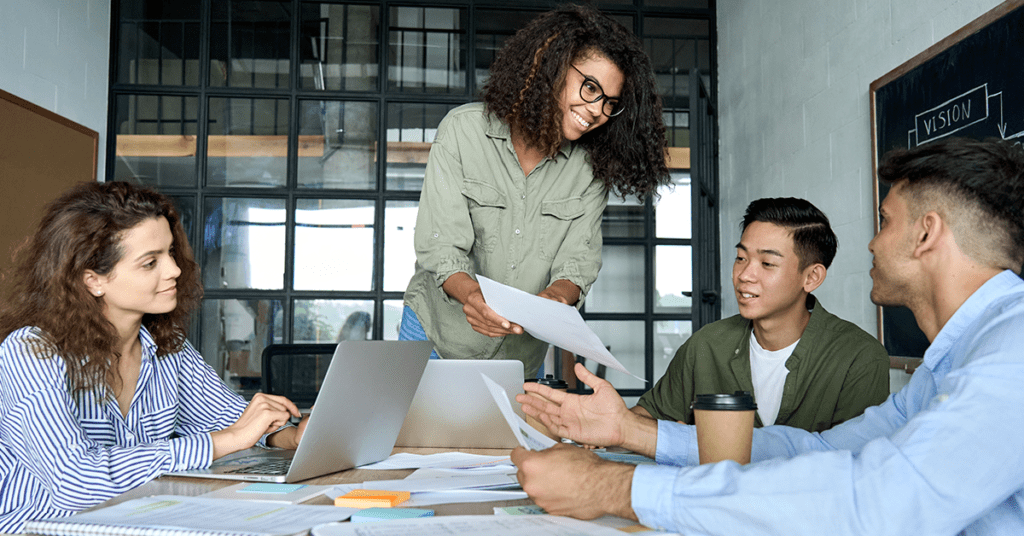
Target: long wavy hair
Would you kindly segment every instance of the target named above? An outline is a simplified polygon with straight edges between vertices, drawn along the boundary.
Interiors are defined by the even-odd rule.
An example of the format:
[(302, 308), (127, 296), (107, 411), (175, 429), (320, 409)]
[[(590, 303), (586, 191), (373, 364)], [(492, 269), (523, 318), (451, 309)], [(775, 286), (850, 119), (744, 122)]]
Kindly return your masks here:
[(539, 148), (549, 156), (555, 156), (563, 140), (560, 99), (565, 85), (566, 74), (572, 63), (586, 57), (601, 55), (613, 62), (625, 75), (621, 98), (624, 111), (599, 128), (582, 136), (579, 142), (588, 153), (595, 176), (601, 177), (607, 187), (623, 196), (636, 195), (642, 198), (670, 180), (665, 160), (667, 145), (661, 105), (651, 64), (638, 39), (621, 25), (597, 10), (588, 6), (570, 5), (540, 15), (510, 38), (498, 54), (490, 69), (490, 77), (483, 89), (483, 99), (489, 112), (506, 122), (514, 133), (523, 137), (527, 145)]
[(151, 218), (167, 218), (173, 237), (173, 258), (181, 270), (177, 283), (177, 307), (169, 313), (144, 315), (143, 324), (151, 333), (158, 347), (157, 355), (162, 356), (180, 350), (184, 343), (190, 314), (200, 302), (202, 293), (199, 271), (178, 214), (170, 199), (152, 190), (123, 182), (91, 183), (75, 185), (48, 205), (35, 233), (15, 251), (14, 264), (3, 280), (3, 300), (0, 304), (0, 341), (19, 328), (33, 326), (42, 330), (43, 344), (37, 349), (41, 358), (60, 356), (66, 363), (69, 393), (106, 385), (109, 394), (120, 357), (117, 331), (103, 314), (103, 299), (89, 293), (84, 281), (85, 270), (91, 270), (101, 275), (109, 275), (125, 253), (121, 242), (126, 231)]

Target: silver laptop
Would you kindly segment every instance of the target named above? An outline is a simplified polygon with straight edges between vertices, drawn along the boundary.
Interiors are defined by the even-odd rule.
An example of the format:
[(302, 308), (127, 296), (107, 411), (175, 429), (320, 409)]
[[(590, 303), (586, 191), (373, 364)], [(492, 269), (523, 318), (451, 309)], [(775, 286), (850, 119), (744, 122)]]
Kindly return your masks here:
[(482, 372), (505, 389), (516, 412), (522, 417), (521, 406), (514, 399), (515, 395), (523, 392), (524, 368), (520, 360), (457, 360), (431, 359), (427, 365), (395, 445), (406, 447), (512, 448), (519, 445), (481, 377)]
[(429, 341), (344, 341), (338, 344), (319, 392), (303, 436), (296, 450), (247, 449), (215, 460), (209, 469), (174, 472), (169, 475), (269, 482), (294, 482), (382, 460), (390, 455), (433, 347)]

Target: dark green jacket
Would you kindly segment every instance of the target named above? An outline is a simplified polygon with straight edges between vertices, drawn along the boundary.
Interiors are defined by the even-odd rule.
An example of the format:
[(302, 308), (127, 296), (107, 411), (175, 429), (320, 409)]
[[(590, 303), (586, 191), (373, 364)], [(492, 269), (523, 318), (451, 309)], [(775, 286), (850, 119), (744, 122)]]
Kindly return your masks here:
[[(856, 326), (829, 313), (810, 295), (809, 306), (813, 304), (811, 317), (799, 342), (784, 366), (790, 371), (786, 378), (779, 412), (775, 423), (815, 431), (822, 431), (862, 413), (865, 408), (882, 402), (889, 396), (889, 362), (886, 350), (876, 339)], [(657, 419), (674, 420), (693, 424), (693, 413), (689, 406), (697, 394), (730, 393), (740, 390), (753, 392), (749, 353), (749, 339), (753, 323), (737, 315), (705, 326), (686, 341), (678, 350), (663, 377), (637, 403)], [(758, 415), (754, 425), (763, 426)]]

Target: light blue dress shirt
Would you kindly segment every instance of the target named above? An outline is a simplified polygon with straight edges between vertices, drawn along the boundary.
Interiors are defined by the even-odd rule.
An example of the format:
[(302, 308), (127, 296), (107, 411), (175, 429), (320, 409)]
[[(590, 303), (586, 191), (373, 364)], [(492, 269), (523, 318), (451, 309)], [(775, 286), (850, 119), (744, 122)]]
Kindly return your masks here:
[(754, 430), (753, 463), (744, 467), (732, 461), (693, 467), (678, 467), (698, 464), (694, 427), (659, 420), (657, 454), (659, 465), (637, 466), (632, 483), (632, 507), (643, 524), (693, 536), (707, 534), (812, 535), (1024, 535), (1024, 281), (1008, 270), (990, 279), (958, 309), (937, 335), (907, 386), (879, 406), (868, 408), (862, 416), (819, 434), (778, 425)]
[(182, 351), (156, 358), (156, 344), (145, 327), (141, 329), (142, 362), (136, 390), (127, 417), (122, 416), (116, 399), (103, 400), (101, 389), (70, 395), (66, 385), (66, 368), (63, 358), (38, 358), (38, 329), (26, 327), (11, 333), (0, 346), (0, 532), (18, 532), (27, 520), (69, 515), (136, 487), (169, 471), (208, 467), (212, 460), (212, 441), (209, 433), (234, 424), (247, 406), (244, 399), (230, 390), (187, 341)]

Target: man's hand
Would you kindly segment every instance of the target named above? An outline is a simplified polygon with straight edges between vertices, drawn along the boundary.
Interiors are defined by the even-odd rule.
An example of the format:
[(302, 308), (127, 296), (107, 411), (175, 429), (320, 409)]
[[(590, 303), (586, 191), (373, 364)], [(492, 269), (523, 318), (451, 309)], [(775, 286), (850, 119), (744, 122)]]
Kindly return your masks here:
[(512, 334), (523, 334), (523, 328), (499, 315), (486, 304), (478, 282), (469, 277), (469, 275), (462, 272), (457, 272), (448, 278), (442, 285), (443, 290), (453, 298), (463, 304), (463, 311), (468, 321), (474, 330), (490, 337), (499, 337)]
[(224, 429), (210, 434), (213, 441), (213, 459), (217, 459), (231, 453), (251, 447), (265, 434), (275, 431), (286, 423), (292, 415), (297, 417), (301, 415), (296, 405), (286, 398), (281, 396), (257, 393), (252, 399), (236, 422)]
[(631, 506), (631, 486), (634, 466), (606, 461), (587, 450), (564, 444), (558, 444), (543, 451), (530, 451), (518, 446), (511, 454), (512, 461), (518, 468), (517, 477), (524, 490), (535, 503), (550, 514), (571, 516), (582, 519), (591, 519), (610, 514), (634, 520), (638, 520)]
[[(516, 395), (516, 399), (526, 414), (536, 419), (558, 436), (568, 438), (580, 444), (602, 446), (620, 446), (652, 458), (656, 455), (657, 422), (630, 411), (611, 384), (593, 374), (578, 362), (575, 367), (577, 378), (594, 390), (594, 394), (583, 396), (568, 393), (531, 382), (524, 385), (525, 394)], [(540, 396), (529, 396), (531, 392)]]

